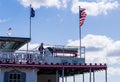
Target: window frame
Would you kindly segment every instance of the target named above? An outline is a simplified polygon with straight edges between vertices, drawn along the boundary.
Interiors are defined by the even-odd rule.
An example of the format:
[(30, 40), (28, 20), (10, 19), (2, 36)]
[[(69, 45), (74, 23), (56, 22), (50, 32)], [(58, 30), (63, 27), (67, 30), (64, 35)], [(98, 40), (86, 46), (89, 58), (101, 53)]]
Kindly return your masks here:
[[(17, 82), (21, 82), (22, 77), (21, 79), (21, 73), (19, 73), (15, 72), (17, 73), (12, 72), (14, 73), (9, 73), (8, 80), (8, 82), (15, 82), (13, 81)], [(11, 78), (11, 76), (12, 76), (12, 77)]]
[[(25, 72), (22, 72), (18, 70), (11, 70), (11, 71), (6, 71), (6, 72), (4, 72), (4, 82), (26, 82), (26, 73)], [(10, 79), (10, 74), (13, 74), (13, 76), (12, 77), (14, 77), (14, 75), (18, 74), (17, 75), (20, 75), (20, 80), (19, 79), (14, 79), (14, 78)], [(15, 78), (17, 78), (15, 77)], [(11, 80), (11, 81), (10, 81)]]

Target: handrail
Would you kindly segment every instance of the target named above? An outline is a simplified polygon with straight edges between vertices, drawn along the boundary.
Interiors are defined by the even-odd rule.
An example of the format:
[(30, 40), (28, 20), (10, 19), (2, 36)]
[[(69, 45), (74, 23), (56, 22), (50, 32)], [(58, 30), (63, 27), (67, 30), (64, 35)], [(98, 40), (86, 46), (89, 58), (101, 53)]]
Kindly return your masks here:
[[(55, 47), (51, 46), (51, 48), (56, 49), (58, 49), (59, 52), (53, 52), (53, 53), (49, 51), (48, 46), (44, 49), (46, 50), (44, 54), (40, 54), (40, 53), (37, 49), (35, 50), (18, 50), (14, 52), (1, 52), (0, 50), (0, 62), (4, 62), (3, 63), (7, 62), (12, 63), (10, 62), (14, 63), (12, 62), (21, 63), (19, 62), (26, 63), (26, 62), (33, 63), (31, 62), (39, 63), (43, 62), (44, 58), (46, 58), (46, 57), (50, 59), (50, 57), (53, 58), (57, 57), (61, 58), (62, 57), (63, 58), (80, 58), (80, 57), (79, 55), (81, 55), (81, 59), (82, 58), (86, 59), (85, 58), (85, 47), (81, 47), (81, 54), (78, 53), (80, 52), (78, 51), (80, 51), (78, 47), (73, 46), (69, 47), (71, 46), (57, 46)], [(61, 57), (60, 56), (59, 54), (60, 54), (62, 53)], [(62, 51), (63, 49), (63, 52)]]
[(17, 63), (23, 62), (22, 63), (28, 62), (30, 63), (34, 62), (39, 63), (37, 62), (41, 61), (40, 56), (40, 54), (36, 52), (37, 53), (28, 53), (18, 52), (12, 53), (14, 52), (0, 52), (0, 62), (5, 63), (9, 63), (7, 62), (12, 63), (14, 62)]

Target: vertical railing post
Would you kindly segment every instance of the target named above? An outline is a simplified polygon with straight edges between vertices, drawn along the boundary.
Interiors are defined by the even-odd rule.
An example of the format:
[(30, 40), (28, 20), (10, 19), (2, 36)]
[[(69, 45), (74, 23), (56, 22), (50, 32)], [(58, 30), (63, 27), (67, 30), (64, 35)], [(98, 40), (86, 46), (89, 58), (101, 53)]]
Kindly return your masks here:
[(35, 71), (34, 67), (32, 72), (33, 76), (33, 82), (35, 82)]
[(63, 66), (62, 73), (62, 82), (64, 82), (64, 68)]
[(83, 82), (84, 82), (84, 71), (83, 73)]
[(91, 67), (89, 71), (90, 75), (90, 82), (91, 82)]
[(67, 82), (67, 75), (65, 78), (65, 82)]
[(105, 82), (107, 82), (107, 68), (105, 71)]
[(75, 75), (73, 75), (73, 82), (75, 82)]
[(93, 70), (93, 82), (95, 82), (95, 72)]
[(58, 76), (58, 70), (56, 70), (56, 82), (60, 82), (58, 80), (59, 77)]
[[(2, 77), (2, 74), (1, 71), (2, 73), (1, 69), (1, 65), (0, 67), (0, 77)], [(2, 79), (0, 79), (0, 82), (2, 82)]]

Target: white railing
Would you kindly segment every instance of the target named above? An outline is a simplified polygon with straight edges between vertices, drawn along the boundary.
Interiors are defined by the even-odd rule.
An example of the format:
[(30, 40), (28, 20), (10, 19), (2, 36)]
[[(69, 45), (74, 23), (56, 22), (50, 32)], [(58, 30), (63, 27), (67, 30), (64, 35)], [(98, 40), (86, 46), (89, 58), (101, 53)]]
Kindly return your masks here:
[(41, 55), (37, 52), (29, 53), (15, 52), (16, 53), (10, 52), (0, 52), (0, 61), (3, 63), (15, 63), (19, 64), (20, 63), (24, 64), (29, 63), (33, 63), (33, 62), (37, 64), (38, 63), (40, 63), (42, 59), (41, 60)]
[[(20, 63), (25, 64), (30, 64), (34, 63), (37, 64), (41, 63), (41, 64), (46, 62), (51, 63), (55, 62), (58, 63), (62, 63), (63, 58), (64, 59), (70, 62), (67, 63), (72, 62), (69, 60), (72, 60), (72, 58), (78, 61), (82, 61), (77, 59), (80, 59), (80, 57), (84, 59), (85, 59), (85, 47), (81, 47), (81, 57), (79, 54), (79, 49), (76, 47), (72, 47), (66, 46), (68, 47), (64, 46), (51, 46), (53, 47), (48, 47), (52, 49), (53, 49), (53, 54), (48, 48), (47, 46), (45, 49), (45, 53), (43, 54), (39, 54), (41, 53), (37, 50), (28, 50), (30, 51), (24, 50), (19, 50), (15, 52), (0, 52), (0, 62), (3, 63), (9, 63), (22, 64)], [(73, 57), (74, 56), (69, 56), (68, 53), (71, 55), (72, 54), (76, 54), (77, 52), (77, 56)], [(63, 55), (61, 56), (57, 54), (61, 54), (61, 51)]]

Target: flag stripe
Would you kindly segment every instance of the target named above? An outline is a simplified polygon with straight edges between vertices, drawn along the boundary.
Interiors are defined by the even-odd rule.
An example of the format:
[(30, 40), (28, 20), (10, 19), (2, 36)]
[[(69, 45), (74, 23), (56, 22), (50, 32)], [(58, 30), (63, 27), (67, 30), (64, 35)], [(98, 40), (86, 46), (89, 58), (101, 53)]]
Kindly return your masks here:
[(81, 27), (84, 23), (85, 19), (87, 15), (85, 11), (86, 10), (82, 8), (82, 9), (79, 10), (79, 17), (80, 25)]

